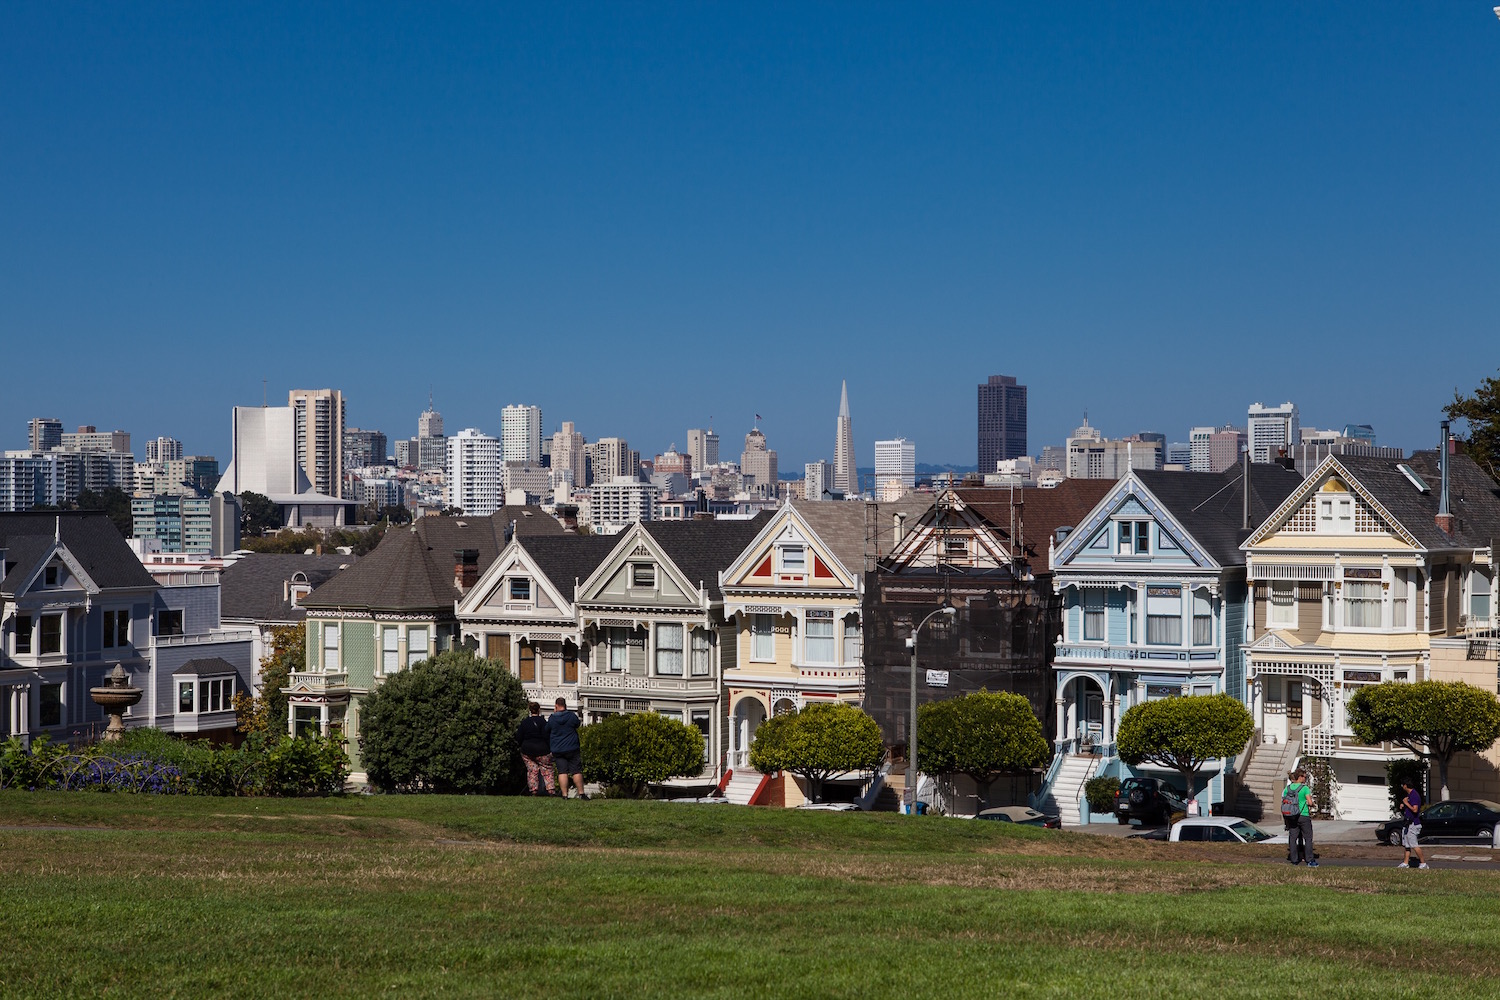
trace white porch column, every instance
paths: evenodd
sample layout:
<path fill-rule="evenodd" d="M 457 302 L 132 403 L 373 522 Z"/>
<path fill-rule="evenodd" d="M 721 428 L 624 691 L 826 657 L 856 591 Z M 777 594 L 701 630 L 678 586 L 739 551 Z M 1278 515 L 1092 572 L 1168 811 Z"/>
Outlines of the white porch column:
<path fill-rule="evenodd" d="M 1066 740 L 1067 736 L 1065 726 L 1065 711 L 1063 693 L 1060 687 L 1056 701 L 1056 731 L 1058 740 Z"/>
<path fill-rule="evenodd" d="M 319 721 L 320 735 L 324 737 L 328 737 L 329 725 L 329 705 L 325 702 L 319 705 Z"/>

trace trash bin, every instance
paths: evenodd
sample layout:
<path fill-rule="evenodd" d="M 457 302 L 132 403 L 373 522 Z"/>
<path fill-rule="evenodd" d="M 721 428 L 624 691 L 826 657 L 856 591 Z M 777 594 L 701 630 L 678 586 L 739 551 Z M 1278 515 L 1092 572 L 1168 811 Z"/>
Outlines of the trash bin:
<path fill-rule="evenodd" d="M 928 805 L 926 802 L 918 801 L 915 805 L 917 815 L 926 815 Z"/>

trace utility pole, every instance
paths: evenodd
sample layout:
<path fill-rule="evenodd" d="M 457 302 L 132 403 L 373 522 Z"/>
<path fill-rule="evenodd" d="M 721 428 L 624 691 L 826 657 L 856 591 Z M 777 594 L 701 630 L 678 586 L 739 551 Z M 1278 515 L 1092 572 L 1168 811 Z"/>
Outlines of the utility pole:
<path fill-rule="evenodd" d="M 927 615 L 913 630 L 906 643 L 911 652 L 910 671 L 910 710 L 911 714 L 907 748 L 907 783 L 910 790 L 909 815 L 917 815 L 917 673 L 918 668 L 917 639 L 919 632 L 937 615 L 947 615 L 950 619 L 956 615 L 956 608 L 946 602 L 946 598 L 944 605 Z"/>

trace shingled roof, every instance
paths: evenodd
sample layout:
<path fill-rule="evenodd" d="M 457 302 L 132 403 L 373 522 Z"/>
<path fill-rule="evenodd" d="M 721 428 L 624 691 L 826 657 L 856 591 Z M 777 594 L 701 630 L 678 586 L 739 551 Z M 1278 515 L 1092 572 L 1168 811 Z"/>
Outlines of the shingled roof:
<path fill-rule="evenodd" d="M 488 517 L 456 516 L 432 516 L 420 518 L 409 527 L 391 528 L 374 551 L 312 592 L 302 603 L 307 608 L 391 610 L 449 610 L 460 595 L 454 584 L 455 551 L 471 549 L 479 551 L 478 571 L 482 574 L 505 546 L 513 526 L 517 536 L 560 535 L 565 531 L 559 522 L 540 508 L 507 506 Z"/>
<path fill-rule="evenodd" d="M 289 585 L 294 575 L 300 573 L 315 590 L 342 570 L 355 564 L 359 557 L 335 553 L 322 555 L 256 553 L 239 558 L 220 573 L 221 619 L 281 624 L 294 624 L 306 619 L 306 608 L 291 603 Z"/>
<path fill-rule="evenodd" d="M 693 520 L 644 522 L 642 527 L 692 584 L 704 586 L 713 600 L 722 600 L 718 574 L 733 563 L 765 526 L 773 515 L 768 511 L 762 511 L 753 518 L 744 520 Z"/>
<path fill-rule="evenodd" d="M 564 534 L 559 536 L 545 535 L 522 536 L 517 541 L 536 567 L 569 602 L 575 599 L 575 585 L 590 576 L 615 548 L 619 538 L 611 536 Z"/>
<path fill-rule="evenodd" d="M 0 581 L 0 593 L 13 596 L 53 543 L 54 537 L 59 538 L 97 586 L 103 589 L 132 588 L 154 588 L 156 584 L 108 516 L 101 512 L 33 512 L 0 514 L 0 549 L 4 550 L 4 579 Z"/>
<path fill-rule="evenodd" d="M 1415 452 L 1405 461 L 1365 456 L 1339 456 L 1336 460 L 1427 550 L 1488 547 L 1500 534 L 1500 487 L 1467 455 L 1460 452 L 1450 455 L 1449 468 L 1450 511 L 1456 519 L 1452 535 L 1441 530 L 1435 522 L 1440 500 L 1441 476 L 1438 451 Z M 1398 467 L 1407 464 L 1429 488 L 1424 493 Z"/>
<path fill-rule="evenodd" d="M 1038 572 L 1045 571 L 1047 554 L 1052 536 L 1059 527 L 1076 527 L 1115 484 L 1114 480 L 1092 479 L 1065 479 L 1052 488 L 1026 487 L 1014 490 L 1015 501 L 1020 504 L 1020 533 L 1025 557 Z M 999 538 L 1010 541 L 1012 491 L 1009 487 L 956 488 L 955 495 L 967 508 L 984 519 Z"/>
<path fill-rule="evenodd" d="M 796 512 L 848 571 L 857 575 L 873 567 L 874 563 L 889 554 L 894 543 L 893 519 L 896 514 L 905 514 L 907 525 L 914 525 L 933 506 L 934 498 L 931 494 L 911 494 L 902 500 L 883 502 L 838 501 L 819 501 L 794 503 Z"/>
<path fill-rule="evenodd" d="M 1274 463 L 1259 463 L 1250 465 L 1250 528 L 1244 528 L 1243 484 L 1245 475 L 1239 465 L 1218 473 L 1136 470 L 1133 475 L 1210 556 L 1221 566 L 1244 565 L 1244 555 L 1239 545 L 1302 484 L 1303 479 L 1296 472 Z"/>

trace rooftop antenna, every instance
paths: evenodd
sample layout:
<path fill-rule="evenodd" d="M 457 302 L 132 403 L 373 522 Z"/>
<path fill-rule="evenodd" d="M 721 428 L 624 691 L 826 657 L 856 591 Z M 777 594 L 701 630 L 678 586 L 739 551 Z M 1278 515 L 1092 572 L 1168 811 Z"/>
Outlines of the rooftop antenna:
<path fill-rule="evenodd" d="M 263 408 L 268 407 L 267 380 L 263 378 L 263 400 L 262 404 Z"/>

